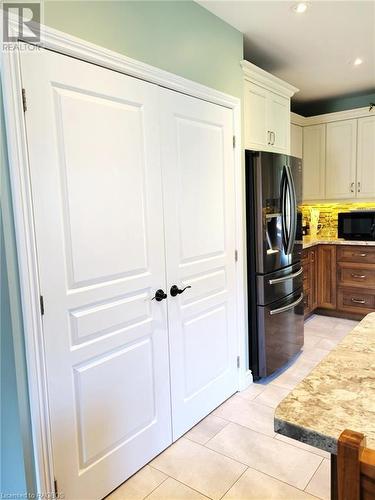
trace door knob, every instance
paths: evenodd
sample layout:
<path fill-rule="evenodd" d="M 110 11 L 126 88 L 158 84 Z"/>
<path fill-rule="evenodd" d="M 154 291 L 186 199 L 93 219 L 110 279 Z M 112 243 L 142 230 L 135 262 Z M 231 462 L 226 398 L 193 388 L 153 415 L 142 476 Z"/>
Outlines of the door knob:
<path fill-rule="evenodd" d="M 170 293 L 172 297 L 174 297 L 178 295 L 183 293 L 187 288 L 191 288 L 191 286 L 189 285 L 182 289 L 179 289 L 177 285 L 173 285 L 170 290 Z"/>
<path fill-rule="evenodd" d="M 155 296 L 150 300 L 154 300 L 154 299 L 159 302 L 160 301 L 167 298 L 167 294 L 161 289 L 159 289 L 155 292 Z"/>

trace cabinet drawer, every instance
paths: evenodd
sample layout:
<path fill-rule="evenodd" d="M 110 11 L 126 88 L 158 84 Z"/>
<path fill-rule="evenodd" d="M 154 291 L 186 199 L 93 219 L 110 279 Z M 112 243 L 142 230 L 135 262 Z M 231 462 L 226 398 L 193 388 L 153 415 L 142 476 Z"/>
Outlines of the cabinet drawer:
<path fill-rule="evenodd" d="M 339 288 L 337 296 L 338 309 L 345 311 L 362 314 L 366 314 L 375 310 L 375 291 L 365 291 L 357 289 L 351 288 Z"/>
<path fill-rule="evenodd" d="M 360 264 L 340 263 L 338 265 L 338 279 L 339 285 L 357 287 L 364 288 L 362 289 L 366 290 L 370 288 L 375 288 L 375 265 L 371 267 L 367 266 L 361 266 Z"/>
<path fill-rule="evenodd" d="M 338 246 L 337 251 L 337 260 L 340 262 L 366 263 L 375 264 L 375 247 L 365 246 L 341 246 L 343 247 Z"/>

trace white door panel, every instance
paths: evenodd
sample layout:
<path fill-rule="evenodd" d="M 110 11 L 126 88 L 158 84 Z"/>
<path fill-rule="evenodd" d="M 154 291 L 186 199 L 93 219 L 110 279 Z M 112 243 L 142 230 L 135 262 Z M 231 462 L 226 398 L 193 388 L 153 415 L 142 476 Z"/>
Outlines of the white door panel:
<path fill-rule="evenodd" d="M 142 130 L 142 109 L 139 103 L 116 102 L 107 96 L 94 96 L 80 90 L 62 90 L 54 85 L 53 91 L 56 105 L 57 136 L 58 148 L 62 155 L 61 172 L 63 183 L 65 208 L 64 213 L 69 264 L 69 285 L 74 287 L 120 277 L 147 270 L 147 258 L 145 236 L 145 171 Z M 129 234 L 132 234 L 132 244 L 129 249 L 128 240 Z M 132 217 L 123 216 L 131 213 Z"/>
<path fill-rule="evenodd" d="M 166 90 L 160 90 L 161 113 L 162 155 L 168 288 L 173 284 L 181 288 L 191 286 L 180 295 L 168 299 L 171 364 L 171 380 L 173 435 L 175 440 L 237 390 L 236 358 L 237 354 L 235 306 L 234 215 L 234 178 L 232 138 L 233 134 L 232 112 L 225 108 Z"/>
<path fill-rule="evenodd" d="M 171 443 L 169 368 L 166 302 L 150 301 L 156 289 L 165 287 L 165 267 L 158 108 L 158 87 L 58 54 L 42 50 L 38 54 L 22 53 L 22 76 L 28 102 L 26 117 L 41 292 L 46 303 L 43 322 L 55 473 L 59 489 L 69 500 L 102 498 Z"/>

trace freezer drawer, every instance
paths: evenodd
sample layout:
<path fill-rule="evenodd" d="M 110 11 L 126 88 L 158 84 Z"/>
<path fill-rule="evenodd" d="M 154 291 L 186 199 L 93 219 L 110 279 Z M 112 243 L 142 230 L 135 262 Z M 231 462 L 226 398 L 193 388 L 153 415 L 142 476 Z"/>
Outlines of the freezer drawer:
<path fill-rule="evenodd" d="M 281 299 L 292 293 L 303 286 L 303 271 L 301 262 L 300 262 L 292 266 L 264 275 L 257 276 L 257 305 L 266 305 Z"/>
<path fill-rule="evenodd" d="M 284 298 L 267 306 L 257 306 L 258 322 L 258 354 L 259 370 L 258 377 L 264 377 L 270 375 L 289 361 L 291 357 L 298 353 L 302 348 L 304 341 L 304 316 L 303 289 L 301 288 Z"/>

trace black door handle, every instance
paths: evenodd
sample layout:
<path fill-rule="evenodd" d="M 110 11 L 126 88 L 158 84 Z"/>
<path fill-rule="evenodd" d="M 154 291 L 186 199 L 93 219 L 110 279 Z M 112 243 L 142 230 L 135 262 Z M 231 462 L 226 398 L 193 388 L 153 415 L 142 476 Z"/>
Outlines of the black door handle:
<path fill-rule="evenodd" d="M 150 300 L 154 300 L 154 299 L 159 302 L 160 301 L 167 298 L 167 294 L 161 289 L 159 289 L 155 292 L 155 296 Z"/>
<path fill-rule="evenodd" d="M 170 293 L 172 297 L 174 297 L 178 295 L 183 293 L 187 288 L 191 288 L 191 286 L 189 285 L 182 289 L 179 289 L 177 285 L 173 285 L 170 290 Z"/>

